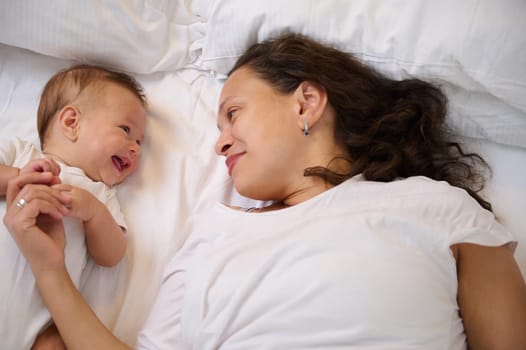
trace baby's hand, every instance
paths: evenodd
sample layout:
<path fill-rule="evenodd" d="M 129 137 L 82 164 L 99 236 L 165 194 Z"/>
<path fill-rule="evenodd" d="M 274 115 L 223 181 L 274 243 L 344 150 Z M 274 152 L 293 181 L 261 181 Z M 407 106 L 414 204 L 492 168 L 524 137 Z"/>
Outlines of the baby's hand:
<path fill-rule="evenodd" d="M 61 183 L 59 176 L 60 172 L 60 166 L 55 160 L 46 158 L 39 159 L 35 159 L 30 161 L 30 162 L 20 169 L 20 174 L 23 174 L 37 172 L 51 172 L 54 176 L 51 185 L 57 184 Z"/>
<path fill-rule="evenodd" d="M 83 221 L 87 221 L 91 219 L 96 213 L 101 203 L 97 198 L 88 191 L 77 187 L 65 184 L 58 184 L 53 186 L 53 188 L 56 188 L 70 197 L 70 201 L 67 205 L 69 211 L 67 215 L 73 217 L 77 218 Z"/>

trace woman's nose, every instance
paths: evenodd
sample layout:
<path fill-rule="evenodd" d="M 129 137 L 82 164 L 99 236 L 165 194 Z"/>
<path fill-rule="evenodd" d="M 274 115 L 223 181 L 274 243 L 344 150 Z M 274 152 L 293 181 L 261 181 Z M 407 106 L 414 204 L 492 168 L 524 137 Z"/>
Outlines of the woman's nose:
<path fill-rule="evenodd" d="M 233 143 L 233 139 L 231 135 L 227 130 L 223 130 L 220 135 L 217 141 L 215 146 L 215 150 L 216 154 L 220 155 L 225 156 L 228 150 L 232 145 Z"/>

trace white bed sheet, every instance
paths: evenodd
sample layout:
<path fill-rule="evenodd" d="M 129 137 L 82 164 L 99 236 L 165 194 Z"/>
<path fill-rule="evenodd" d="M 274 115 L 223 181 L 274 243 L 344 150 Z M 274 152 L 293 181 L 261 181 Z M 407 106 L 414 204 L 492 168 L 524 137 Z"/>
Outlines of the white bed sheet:
<path fill-rule="evenodd" d="M 252 15 L 259 19 L 245 24 L 260 27 L 246 32 L 228 26 L 233 26 L 234 10 L 244 8 L 240 1 L 229 1 L 195 0 L 176 2 L 175 9 L 188 11 L 169 17 L 163 11 L 170 11 L 170 1 L 144 1 L 151 16 L 134 17 L 134 11 L 143 11 L 142 1 L 120 1 L 111 9 L 122 26 L 128 25 L 134 30 L 150 29 L 159 35 L 158 28 L 184 29 L 186 35 L 164 36 L 154 50 L 162 58 L 150 56 L 142 63 L 139 58 L 124 60 L 128 56 L 143 52 L 132 45 L 145 33 L 125 42 L 129 51 L 115 57 L 98 47 L 90 48 L 93 55 L 89 57 L 67 45 L 60 46 L 62 37 L 39 36 L 41 46 L 35 48 L 30 41 L 19 46 L 49 51 L 44 55 L 9 45 L 0 44 L 0 138 L 16 136 L 37 142 L 36 116 L 39 94 L 47 79 L 58 70 L 74 63 L 73 58 L 95 63 L 108 63 L 112 66 L 134 70 L 137 78 L 145 87 L 149 102 L 149 113 L 143 157 L 139 171 L 117 190 L 128 222 L 129 247 L 126 260 L 114 269 L 96 268 L 87 293 L 101 319 L 124 341 L 132 345 L 157 292 L 164 263 L 177 249 L 185 238 L 185 220 L 189 212 L 197 210 L 207 201 L 224 199 L 239 204 L 247 201 L 233 193 L 222 160 L 213 153 L 213 145 L 218 135 L 215 118 L 216 105 L 224 70 L 250 40 L 260 39 L 284 26 L 279 17 L 272 21 L 261 20 L 260 11 L 282 11 L 285 5 L 282 0 L 273 0 Z M 515 108 L 508 122 L 498 122 L 498 133 L 479 115 L 474 120 L 460 119 L 462 135 L 476 138 L 465 140 L 473 150 L 481 152 L 493 166 L 493 177 L 486 189 L 499 219 L 518 237 L 519 244 L 516 256 L 526 278 L 526 217 L 523 212 L 526 207 L 526 148 L 517 146 L 526 142 L 526 130 L 522 112 Z M 472 101 L 464 106 L 460 98 L 456 104 L 457 111 L 467 105 L 464 114 L 479 101 L 489 101 L 486 96 L 478 100 L 485 91 L 456 90 L 459 84 L 450 84 L 451 91 L 463 93 Z M 289 13 L 288 18 L 302 31 L 324 34 L 300 16 L 305 14 L 300 10 Z M 52 22 L 46 27 L 34 25 L 24 35 L 10 27 L 10 32 L 27 39 L 39 28 L 70 30 L 68 39 L 75 38 L 76 31 L 60 22 L 54 27 Z M 35 6 L 36 2 L 27 0 L 14 1 L 8 0 L 1 5 L 21 15 L 25 7 Z M 396 69 L 396 63 L 410 63 L 385 56 L 381 62 L 390 69 Z M 332 1 L 322 8 L 329 14 L 331 5 L 348 6 L 346 1 Z M 96 35 L 88 36 L 80 50 L 97 43 Z M 214 16 L 207 25 L 216 29 L 205 36 L 207 16 Z M 177 54 L 169 50 L 161 44 L 175 42 Z M 118 35 L 108 39 L 103 46 L 118 42 Z M 5 11 L 0 11 L 3 25 L 10 18 Z M 149 27 L 147 21 L 153 18 L 160 27 Z M 45 18 L 32 10 L 33 20 Z M 109 4 L 94 1 L 89 3 L 99 5 L 104 9 Z M 357 1 L 365 10 L 370 8 L 367 2 Z M 12 39 L 1 32 L 0 42 Z M 240 44 L 236 35 L 249 35 Z M 389 35 L 382 44 L 394 44 Z M 425 69 L 426 65 L 414 65 L 416 71 Z M 526 57 L 519 52 L 517 64 Z M 252 12 L 242 10 L 247 20 Z M 520 96 L 513 95 L 513 101 L 520 101 Z M 355 13 L 356 18 L 364 18 L 362 13 Z M 514 0 L 505 0 L 507 4 L 518 3 Z M 523 83 L 517 91 L 526 91 Z M 522 79 L 524 68 L 516 78 Z M 123 13 L 134 19 L 127 21 Z M 83 29 L 87 32 L 94 22 Z M 218 53 L 223 46 L 227 51 Z M 132 26 L 141 23 L 140 29 Z"/>

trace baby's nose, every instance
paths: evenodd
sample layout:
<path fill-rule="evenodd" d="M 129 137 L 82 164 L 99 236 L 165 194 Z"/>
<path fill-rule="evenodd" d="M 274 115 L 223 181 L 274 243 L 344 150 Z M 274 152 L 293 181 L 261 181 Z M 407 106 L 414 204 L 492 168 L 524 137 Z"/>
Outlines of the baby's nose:
<path fill-rule="evenodd" d="M 133 142 L 130 146 L 130 152 L 133 158 L 134 157 L 139 157 L 141 153 L 141 146 L 135 142 Z"/>

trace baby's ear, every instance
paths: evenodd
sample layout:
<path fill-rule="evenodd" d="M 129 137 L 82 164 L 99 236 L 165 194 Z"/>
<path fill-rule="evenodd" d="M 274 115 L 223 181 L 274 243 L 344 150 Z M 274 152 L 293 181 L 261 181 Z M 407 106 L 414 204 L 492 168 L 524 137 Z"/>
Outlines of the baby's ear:
<path fill-rule="evenodd" d="M 80 110 L 75 106 L 71 105 L 67 105 L 60 110 L 58 117 L 58 121 L 60 124 L 60 129 L 67 138 L 73 142 L 77 141 L 80 124 Z"/>

